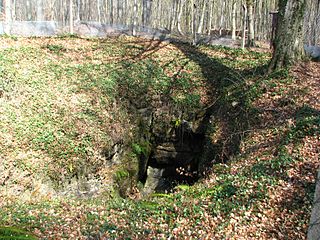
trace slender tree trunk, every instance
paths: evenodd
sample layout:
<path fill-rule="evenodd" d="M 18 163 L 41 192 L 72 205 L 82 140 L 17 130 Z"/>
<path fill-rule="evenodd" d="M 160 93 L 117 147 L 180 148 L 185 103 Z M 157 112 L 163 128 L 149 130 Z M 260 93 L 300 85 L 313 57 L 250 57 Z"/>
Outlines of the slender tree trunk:
<path fill-rule="evenodd" d="M 183 12 L 183 7 L 185 3 L 186 0 L 180 0 L 179 12 L 177 22 L 177 28 L 180 35 L 184 35 L 181 28 L 181 20 Z"/>
<path fill-rule="evenodd" d="M 37 0 L 37 4 L 36 19 L 38 21 L 43 21 L 43 1 L 41 0 Z"/>
<path fill-rule="evenodd" d="M 142 22 L 144 26 L 149 26 L 150 24 L 151 15 L 152 5 L 152 0 L 143 0 L 143 7 L 142 18 Z"/>
<path fill-rule="evenodd" d="M 70 0 L 69 3 L 69 16 L 70 20 L 69 18 L 70 30 L 70 34 L 73 34 L 74 32 L 74 26 L 73 11 L 73 0 Z"/>
<path fill-rule="evenodd" d="M 100 7 L 101 3 L 100 0 L 97 0 L 97 7 L 98 21 L 100 24 L 101 20 L 101 16 Z"/>
<path fill-rule="evenodd" d="M 198 27 L 197 33 L 200 34 L 202 33 L 202 31 L 204 23 L 205 12 L 206 8 L 206 4 L 207 0 L 204 0 L 203 2 L 201 14 L 201 17 L 199 21 L 200 21 Z"/>
<path fill-rule="evenodd" d="M 177 14 L 177 0 L 173 0 L 173 2 L 171 10 L 170 26 L 170 30 L 171 32 L 174 28 L 176 20 Z"/>
<path fill-rule="evenodd" d="M 306 7 L 306 0 L 279 0 L 279 9 L 277 29 L 276 28 L 275 47 L 272 59 L 269 66 L 269 72 L 278 69 L 289 66 L 297 61 L 301 60 L 304 56 L 303 41 L 303 27 L 304 15 Z"/>
<path fill-rule="evenodd" d="M 158 0 L 157 4 L 158 8 L 158 11 L 156 11 L 157 17 L 156 16 L 157 27 L 161 27 L 162 23 L 161 22 L 162 4 L 162 0 Z"/>
<path fill-rule="evenodd" d="M 11 0 L 5 0 L 5 20 L 6 22 L 10 22 L 12 21 L 12 17 L 11 4 Z"/>
<path fill-rule="evenodd" d="M 16 0 L 13 0 L 12 7 L 11 16 L 11 20 L 14 21 L 16 20 L 16 9 L 17 5 Z"/>
<path fill-rule="evenodd" d="M 222 33 L 222 29 L 225 28 L 225 18 L 224 14 L 225 16 L 225 11 L 226 3 L 224 0 L 222 3 L 221 14 L 220 19 L 219 30 L 220 30 L 219 34 L 221 35 Z"/>
<path fill-rule="evenodd" d="M 134 0 L 133 15 L 133 36 L 136 36 L 137 32 L 136 31 L 137 24 L 138 14 L 138 9 L 137 0 Z"/>
<path fill-rule="evenodd" d="M 31 16 L 32 11 L 31 8 L 31 4 L 30 0 L 26 0 L 27 14 L 27 19 L 28 21 L 32 20 L 32 14 Z M 11 6 L 11 0 L 8 0 L 8 3 L 9 1 Z M 10 12 L 10 14 L 10 20 L 12 17 Z"/>
<path fill-rule="evenodd" d="M 80 14 L 81 5 L 80 1 L 82 0 L 77 0 L 77 21 L 80 22 Z"/>
<path fill-rule="evenodd" d="M 113 0 L 110 0 L 109 9 L 110 7 L 110 24 L 112 25 L 114 22 L 113 5 Z"/>
<path fill-rule="evenodd" d="M 244 4 L 243 7 L 243 18 L 242 33 L 242 42 L 241 47 L 244 48 L 245 48 L 246 37 L 247 25 L 247 8 Z"/>
<path fill-rule="evenodd" d="M 248 24 L 249 28 L 248 41 L 248 47 L 254 47 L 255 45 L 255 38 L 254 27 L 253 10 L 253 4 L 251 1 L 248 5 Z"/>
<path fill-rule="evenodd" d="M 195 5 L 194 0 L 190 0 L 190 4 L 191 18 L 191 27 L 190 25 L 191 29 L 191 33 L 194 34 L 195 30 L 194 25 L 195 27 L 194 21 L 195 23 L 195 12 L 194 14 L 195 10 L 194 12 L 195 8 Z"/>
<path fill-rule="evenodd" d="M 197 11 L 198 13 L 197 9 L 198 9 L 196 5 L 197 4 L 193 4 L 192 9 L 193 7 L 193 24 L 192 22 L 193 26 L 193 45 L 196 45 L 197 43 L 197 33 L 196 29 L 197 23 Z"/>
<path fill-rule="evenodd" d="M 231 27 L 232 35 L 232 39 L 235 40 L 236 38 L 236 2 L 237 4 L 236 0 L 233 0 L 232 9 L 232 29 Z"/>
<path fill-rule="evenodd" d="M 209 12 L 208 27 L 208 34 L 210 37 L 212 27 L 213 15 L 213 7 L 214 1 L 210 1 L 209 4 Z"/>

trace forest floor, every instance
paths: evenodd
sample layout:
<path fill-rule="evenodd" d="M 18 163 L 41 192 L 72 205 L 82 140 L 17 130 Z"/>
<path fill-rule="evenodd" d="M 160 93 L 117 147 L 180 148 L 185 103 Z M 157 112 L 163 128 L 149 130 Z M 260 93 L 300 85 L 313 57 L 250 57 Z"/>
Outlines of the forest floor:
<path fill-rule="evenodd" d="M 9 228 L 0 228 L 0 240 L 4 230 L 15 235 L 16 227 L 28 231 L 40 239 L 306 239 L 319 163 L 320 135 L 320 62 L 304 62 L 289 69 L 265 75 L 264 70 L 270 58 L 270 53 L 221 47 L 179 45 L 128 37 L 104 39 L 88 39 L 68 37 L 50 38 L 8 38 L 1 38 L 0 64 L 0 225 Z M 96 171 L 96 177 L 103 186 L 110 184 L 112 171 L 101 164 L 103 150 L 125 134 L 127 129 L 131 127 L 130 112 L 118 100 L 125 101 L 127 95 L 138 98 L 140 94 L 160 94 L 170 88 L 170 99 L 190 109 L 211 105 L 217 91 L 222 94 L 226 113 L 239 104 L 242 115 L 236 115 L 235 128 L 216 133 L 218 140 L 227 145 L 232 135 L 239 136 L 238 150 L 228 155 L 228 161 L 213 163 L 205 176 L 192 186 L 179 185 L 170 193 L 154 194 L 145 198 L 141 198 L 138 187 L 127 199 L 118 197 L 107 186 L 91 197 L 75 197 L 57 192 L 54 185 L 44 185 L 48 177 L 52 182 L 60 183 L 73 176 L 84 161 Z M 229 123 L 221 121 L 222 126 Z"/>

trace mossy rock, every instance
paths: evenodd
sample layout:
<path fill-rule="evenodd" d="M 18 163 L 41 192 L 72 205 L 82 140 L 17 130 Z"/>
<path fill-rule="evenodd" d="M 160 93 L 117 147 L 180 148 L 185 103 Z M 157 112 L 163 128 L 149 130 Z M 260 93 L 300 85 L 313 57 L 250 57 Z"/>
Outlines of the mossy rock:
<path fill-rule="evenodd" d="M 123 158 L 123 161 L 121 165 L 115 172 L 113 176 L 114 181 L 115 183 L 115 187 L 121 197 L 127 197 L 135 186 L 136 186 L 138 177 L 139 165 L 139 161 L 136 155 L 131 153 L 131 154 L 127 153 Z"/>
<path fill-rule="evenodd" d="M 0 240 L 4 239 L 17 240 L 15 239 L 28 240 L 36 240 L 39 239 L 35 237 L 35 236 L 28 232 L 24 230 L 14 227 L 0 227 Z"/>

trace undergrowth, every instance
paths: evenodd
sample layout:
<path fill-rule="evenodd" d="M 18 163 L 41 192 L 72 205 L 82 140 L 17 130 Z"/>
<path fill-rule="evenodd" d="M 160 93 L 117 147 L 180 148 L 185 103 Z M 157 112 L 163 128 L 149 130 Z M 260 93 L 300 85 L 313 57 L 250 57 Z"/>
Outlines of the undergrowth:
<path fill-rule="evenodd" d="M 241 238 L 260 239 L 282 238 L 301 239 L 305 237 L 313 195 L 317 153 L 314 146 L 319 140 L 320 115 L 318 107 L 304 96 L 312 93 L 300 83 L 292 71 L 282 70 L 267 76 L 263 72 L 270 56 L 265 53 L 221 47 L 200 46 L 196 48 L 183 44 L 170 44 L 133 38 L 105 39 L 81 39 L 75 36 L 62 36 L 57 38 L 28 40 L 5 38 L 10 46 L 0 51 L 0 158 L 3 175 L 0 179 L 2 193 L 0 224 L 6 226 L 16 226 L 30 231 L 43 239 L 80 239 L 85 237 L 115 239 L 203 239 L 237 239 Z M 110 184 L 111 169 L 106 164 L 105 153 L 115 144 L 126 140 L 136 155 L 147 153 L 149 146 L 130 142 L 133 138 L 135 111 L 147 108 L 157 109 L 165 106 L 174 111 L 167 124 L 179 124 L 185 115 L 208 114 L 213 133 L 209 138 L 214 149 L 219 151 L 219 156 L 209 156 L 208 163 L 210 168 L 204 177 L 193 186 L 178 185 L 172 193 L 154 194 L 144 199 L 139 199 L 139 189 L 132 198 L 122 199 L 109 188 L 94 199 L 74 199 L 62 196 L 55 198 L 48 189 L 38 188 L 35 183 L 41 178 L 51 183 L 54 190 L 70 182 L 75 177 L 93 177 L 99 179 L 106 185 Z M 119 169 L 113 173 L 117 182 L 132 175 L 125 169 Z M 14 47 L 17 41 L 22 44 L 18 47 Z M 26 198 L 18 197 L 21 191 Z M 16 231 L 8 228 L 6 232 Z"/>

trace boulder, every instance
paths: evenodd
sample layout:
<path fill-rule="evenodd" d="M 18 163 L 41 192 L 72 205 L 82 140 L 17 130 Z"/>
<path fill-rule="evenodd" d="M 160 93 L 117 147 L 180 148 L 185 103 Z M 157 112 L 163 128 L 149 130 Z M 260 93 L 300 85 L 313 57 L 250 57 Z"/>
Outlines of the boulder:
<path fill-rule="evenodd" d="M 320 60 L 320 46 L 309 46 L 305 45 L 304 47 L 306 54 L 315 59 L 316 59 Z"/>

